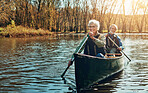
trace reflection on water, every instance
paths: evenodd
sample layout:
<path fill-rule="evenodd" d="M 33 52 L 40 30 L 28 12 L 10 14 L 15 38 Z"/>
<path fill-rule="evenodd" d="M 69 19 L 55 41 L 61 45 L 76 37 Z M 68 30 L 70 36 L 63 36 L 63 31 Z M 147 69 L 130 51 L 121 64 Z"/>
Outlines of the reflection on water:
<path fill-rule="evenodd" d="M 0 92 L 10 92 L 39 93 L 43 92 L 52 93 L 63 93 L 72 92 L 72 90 L 69 90 L 69 86 L 75 87 L 74 82 L 74 66 L 71 66 L 65 76 L 69 84 L 64 84 L 64 82 L 60 76 L 63 72 L 67 66 L 67 63 L 75 49 L 80 42 L 84 35 L 85 34 L 72 34 L 74 35 L 66 34 L 62 34 L 60 35 L 56 35 L 52 37 L 44 37 L 22 38 L 0 38 Z M 120 93 L 148 93 L 148 47 L 147 40 L 148 42 L 147 34 L 119 34 L 122 40 L 125 47 L 124 51 L 132 60 L 130 63 L 120 75 L 116 77 L 112 80 L 106 81 L 105 83 L 96 85 L 95 87 L 90 90 L 84 91 L 87 93 Z M 126 61 L 129 60 L 125 58 Z"/>

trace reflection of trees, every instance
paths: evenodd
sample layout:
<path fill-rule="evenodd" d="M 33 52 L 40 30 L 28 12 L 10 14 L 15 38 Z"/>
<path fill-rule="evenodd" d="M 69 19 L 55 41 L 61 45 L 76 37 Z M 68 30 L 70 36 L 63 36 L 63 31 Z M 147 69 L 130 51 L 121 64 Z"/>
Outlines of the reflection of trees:
<path fill-rule="evenodd" d="M 15 38 L 11 39 L 7 38 L 5 39 L 1 39 L 0 42 L 1 46 L 0 44 L 0 49 L 1 53 L 5 53 L 14 51 L 14 53 L 17 46 L 16 39 Z"/>
<path fill-rule="evenodd" d="M 55 38 L 56 36 L 56 39 L 62 39 L 69 40 L 67 39 L 71 40 L 72 39 L 73 40 L 78 39 L 79 40 L 83 38 L 85 34 L 56 34 Z M 54 38 L 54 37 L 53 36 L 53 38 Z"/>
<path fill-rule="evenodd" d="M 124 41 L 125 38 L 129 38 L 133 40 L 140 39 L 148 40 L 146 39 L 148 39 L 148 35 L 146 34 L 140 34 L 136 33 L 138 34 L 133 35 L 135 34 L 122 34 L 121 36 Z"/>
<path fill-rule="evenodd" d="M 147 55 L 148 51 L 147 48 L 148 50 L 147 39 L 145 40 L 146 39 L 142 39 L 144 38 L 140 36 L 142 35 L 137 35 L 133 36 L 127 37 L 131 39 L 130 49 L 132 49 L 128 51 L 131 51 L 131 57 L 137 60 L 148 60 L 148 56 Z M 146 37 L 145 35 L 144 37 Z"/>
<path fill-rule="evenodd" d="M 126 54 L 130 56 L 132 60 L 148 60 L 148 55 L 147 57 L 148 50 L 148 46 L 147 42 L 148 38 L 147 36 L 148 36 L 147 34 L 143 34 L 139 33 L 141 34 L 121 34 L 120 36 L 123 43 L 123 46 L 126 48 L 122 51 L 125 51 L 125 53 L 129 53 L 130 54 Z"/>
<path fill-rule="evenodd" d="M 138 62 L 130 64 L 130 68 L 134 70 L 135 71 L 137 71 L 137 73 L 141 73 L 139 71 L 147 70 L 148 64 L 146 61 L 144 62 Z"/>

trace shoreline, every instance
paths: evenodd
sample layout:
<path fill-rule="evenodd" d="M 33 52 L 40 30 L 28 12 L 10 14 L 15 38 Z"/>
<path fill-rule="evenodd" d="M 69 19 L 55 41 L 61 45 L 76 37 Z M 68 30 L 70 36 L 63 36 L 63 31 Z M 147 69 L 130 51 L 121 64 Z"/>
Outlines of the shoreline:
<path fill-rule="evenodd" d="M 76 34 L 76 32 L 72 31 L 73 32 L 68 31 L 64 32 L 55 32 L 47 30 L 45 30 L 40 28 L 36 30 L 36 29 L 25 27 L 21 26 L 17 26 L 13 27 L 10 25 L 4 28 L 1 28 L 0 26 L 0 38 L 6 37 L 9 38 L 13 37 L 14 38 L 23 38 L 28 37 L 43 36 L 49 36 L 57 34 Z M 135 31 L 129 33 L 138 34 L 136 33 L 140 34 L 139 32 Z M 119 30 L 115 33 L 122 33 L 121 31 L 122 30 Z M 142 34 L 146 33 L 147 35 L 148 31 L 144 32 L 141 32 L 141 34 Z M 87 32 L 82 31 L 77 33 L 84 33 L 84 34 Z M 107 30 L 104 30 L 103 33 L 107 33 Z M 123 33 L 123 34 L 128 34 L 129 32 L 124 33 L 126 32 Z"/>

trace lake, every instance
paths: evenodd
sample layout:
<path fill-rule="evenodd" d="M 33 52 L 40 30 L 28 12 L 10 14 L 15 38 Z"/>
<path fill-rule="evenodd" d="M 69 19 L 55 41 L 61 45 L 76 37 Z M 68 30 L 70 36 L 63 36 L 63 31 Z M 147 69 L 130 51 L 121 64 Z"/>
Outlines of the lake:
<path fill-rule="evenodd" d="M 72 93 L 71 87 L 75 87 L 74 83 L 75 78 L 74 73 L 74 65 L 71 66 L 65 75 L 66 82 L 60 77 L 64 70 L 66 69 L 68 62 L 76 48 L 84 36 L 84 34 L 56 34 L 58 35 L 50 36 L 35 37 L 27 38 L 0 38 L 0 92 L 21 93 L 21 92 L 26 93 Z M 133 33 L 135 34 L 117 34 L 121 37 L 124 47 L 125 47 L 124 51 L 132 60 L 126 68 L 117 76 L 111 80 L 105 82 L 96 86 L 90 90 L 84 91 L 87 93 L 148 93 L 148 38 L 148 34 L 144 33 L 140 34 Z M 125 56 L 125 61 L 129 61 L 128 60 Z"/>

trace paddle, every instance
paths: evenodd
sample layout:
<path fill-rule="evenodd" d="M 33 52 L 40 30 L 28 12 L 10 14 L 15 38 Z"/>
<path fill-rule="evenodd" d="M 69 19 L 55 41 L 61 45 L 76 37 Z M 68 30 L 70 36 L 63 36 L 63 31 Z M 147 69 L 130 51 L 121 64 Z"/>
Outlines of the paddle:
<path fill-rule="evenodd" d="M 85 35 L 78 47 L 76 49 L 74 53 L 78 53 L 82 52 L 83 49 L 87 40 L 88 40 L 89 35 L 87 35 L 89 34 Z M 67 67 L 61 76 L 62 77 L 63 77 L 69 68 L 72 64 L 74 60 L 74 55 L 72 55 L 71 60 L 70 59 L 69 63 Z"/>
<path fill-rule="evenodd" d="M 108 36 L 109 39 L 114 43 L 117 48 L 119 48 L 119 46 Z M 131 60 L 121 49 L 120 53 L 121 51 L 129 60 L 130 62 Z"/>

